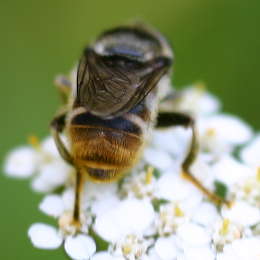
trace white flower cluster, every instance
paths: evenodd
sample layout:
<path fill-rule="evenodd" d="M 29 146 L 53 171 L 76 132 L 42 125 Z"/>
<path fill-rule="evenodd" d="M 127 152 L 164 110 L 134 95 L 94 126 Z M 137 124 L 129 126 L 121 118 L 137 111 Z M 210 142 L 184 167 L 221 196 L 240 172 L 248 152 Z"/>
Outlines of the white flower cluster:
<path fill-rule="evenodd" d="M 260 260 L 260 136 L 255 135 L 249 126 L 236 117 L 219 112 L 220 106 L 218 100 L 201 88 L 192 87 L 185 89 L 176 103 L 176 110 L 186 111 L 193 114 L 198 125 L 201 145 L 199 155 L 192 168 L 193 174 L 209 189 L 223 195 L 227 192 L 227 198 L 233 202 L 233 207 L 222 206 L 218 208 L 211 202 L 195 187 L 181 176 L 181 164 L 189 146 L 191 132 L 180 127 L 170 128 L 166 130 L 154 130 L 151 144 L 145 149 L 143 159 L 130 174 L 118 183 L 102 184 L 86 183 L 83 199 L 84 221 L 81 232 L 75 235 L 65 226 L 73 210 L 74 194 L 73 189 L 74 169 L 68 166 L 59 156 L 52 138 L 48 137 L 41 143 L 34 138 L 30 140 L 31 145 L 18 148 L 12 151 L 7 158 L 5 166 L 6 175 L 19 178 L 32 178 L 32 187 L 35 191 L 47 193 L 38 207 L 43 213 L 58 220 L 59 228 L 41 223 L 35 223 L 29 228 L 28 235 L 35 247 L 43 249 L 53 249 L 63 246 L 70 257 L 76 260 L 206 260 Z"/>

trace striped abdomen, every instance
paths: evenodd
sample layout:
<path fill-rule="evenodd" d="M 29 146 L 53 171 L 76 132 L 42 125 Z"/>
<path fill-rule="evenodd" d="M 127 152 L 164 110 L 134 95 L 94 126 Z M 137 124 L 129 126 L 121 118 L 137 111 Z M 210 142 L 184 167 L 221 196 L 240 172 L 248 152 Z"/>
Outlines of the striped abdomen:
<path fill-rule="evenodd" d="M 71 138 L 72 152 L 75 157 L 75 164 L 82 169 L 84 169 L 91 179 L 98 181 L 111 181 L 118 178 L 136 163 L 138 159 L 144 143 L 144 133 L 150 118 L 150 113 L 144 104 L 140 104 L 126 114 L 112 119 L 103 119 L 87 112 L 83 112 L 75 115 L 71 120 L 69 130 L 70 140 Z"/>

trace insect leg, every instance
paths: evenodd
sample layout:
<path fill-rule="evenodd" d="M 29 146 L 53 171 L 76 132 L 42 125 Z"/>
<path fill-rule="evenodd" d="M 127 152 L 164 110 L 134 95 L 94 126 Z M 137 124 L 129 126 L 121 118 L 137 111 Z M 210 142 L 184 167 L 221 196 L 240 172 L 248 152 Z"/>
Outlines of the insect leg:
<path fill-rule="evenodd" d="M 64 112 L 60 114 L 54 117 L 54 118 L 51 122 L 50 127 L 51 125 L 51 132 L 55 142 L 57 148 L 62 158 L 67 162 L 72 165 L 73 165 L 73 159 L 62 140 L 60 135 L 64 129 L 65 125 L 66 112 Z"/>
<path fill-rule="evenodd" d="M 72 84 L 69 78 L 63 75 L 60 75 L 56 77 L 54 83 L 56 86 L 60 94 L 62 100 L 65 105 L 66 103 L 67 105 L 68 101 L 72 86 Z"/>
<path fill-rule="evenodd" d="M 188 115 L 176 112 L 172 112 L 170 113 L 166 112 L 164 113 L 159 113 L 157 124 L 158 127 L 181 126 L 186 127 L 184 128 L 190 127 L 192 131 L 192 138 L 188 154 L 186 156 L 182 164 L 182 176 L 188 180 L 192 183 L 200 190 L 212 201 L 216 204 L 221 204 L 223 203 L 229 205 L 231 203 L 225 200 L 206 188 L 197 178 L 192 175 L 190 169 L 198 154 L 199 148 L 198 135 L 195 122 L 193 118 Z"/>
<path fill-rule="evenodd" d="M 80 169 L 77 169 L 76 175 L 75 192 L 75 197 L 73 213 L 73 217 L 72 224 L 79 230 L 81 226 L 80 214 L 81 212 L 81 200 L 83 189 L 84 184 L 84 180 L 83 175 Z"/>
<path fill-rule="evenodd" d="M 72 220 L 70 224 L 74 226 L 77 230 L 79 230 L 81 226 L 80 216 L 81 208 L 81 196 L 83 188 L 84 181 L 83 176 L 81 170 L 77 168 L 74 162 L 73 158 L 67 149 L 60 136 L 61 132 L 64 130 L 65 124 L 66 112 L 63 112 L 54 118 L 51 122 L 51 131 L 58 150 L 63 159 L 70 164 L 75 167 L 76 171 L 75 190 L 75 197 L 73 213 Z"/>

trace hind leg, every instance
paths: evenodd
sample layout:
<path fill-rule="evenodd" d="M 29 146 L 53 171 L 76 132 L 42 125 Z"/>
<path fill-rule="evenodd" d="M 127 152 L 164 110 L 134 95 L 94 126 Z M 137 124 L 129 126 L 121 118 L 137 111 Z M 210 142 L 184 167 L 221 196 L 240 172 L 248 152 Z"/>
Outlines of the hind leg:
<path fill-rule="evenodd" d="M 192 132 L 192 138 L 189 150 L 182 164 L 182 176 L 193 184 L 207 196 L 213 202 L 218 205 L 223 203 L 229 205 L 230 203 L 217 195 L 213 192 L 206 188 L 197 178 L 193 176 L 190 169 L 193 163 L 197 157 L 199 149 L 198 136 L 196 125 L 192 117 L 188 116 L 188 115 L 176 112 L 167 112 L 163 113 L 159 113 L 157 124 L 158 127 L 181 126 L 187 128 L 191 128 Z"/>

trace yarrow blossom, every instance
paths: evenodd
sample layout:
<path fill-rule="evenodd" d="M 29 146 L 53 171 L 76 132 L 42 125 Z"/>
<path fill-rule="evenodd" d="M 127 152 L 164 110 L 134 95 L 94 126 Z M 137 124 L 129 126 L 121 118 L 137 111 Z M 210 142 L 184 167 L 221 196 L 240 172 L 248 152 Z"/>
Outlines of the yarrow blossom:
<path fill-rule="evenodd" d="M 181 176 L 181 164 L 189 146 L 191 131 L 178 127 L 172 127 L 165 130 L 154 130 L 150 144 L 145 148 L 143 158 L 130 174 L 117 183 L 99 184 L 87 182 L 84 188 L 82 217 L 83 221 L 81 232 L 77 233 L 67 225 L 73 211 L 74 193 L 74 169 L 66 164 L 59 155 L 51 136 L 40 142 L 34 137 L 30 138 L 30 145 L 19 147 L 10 152 L 5 162 L 5 171 L 8 176 L 20 178 L 31 178 L 32 189 L 45 194 L 39 205 L 39 210 L 58 221 L 59 228 L 42 223 L 35 223 L 29 228 L 28 235 L 34 247 L 44 249 L 54 249 L 63 246 L 69 257 L 76 260 L 226 260 L 255 260 L 260 259 L 260 151 L 260 135 L 254 134 L 250 126 L 237 117 L 220 113 L 220 102 L 203 88 L 196 86 L 192 86 L 183 90 L 174 103 L 176 111 L 188 112 L 195 117 L 199 131 L 200 153 L 192 167 L 192 172 L 207 188 L 232 201 L 232 207 L 222 206 L 218 208 L 195 187 Z"/>

